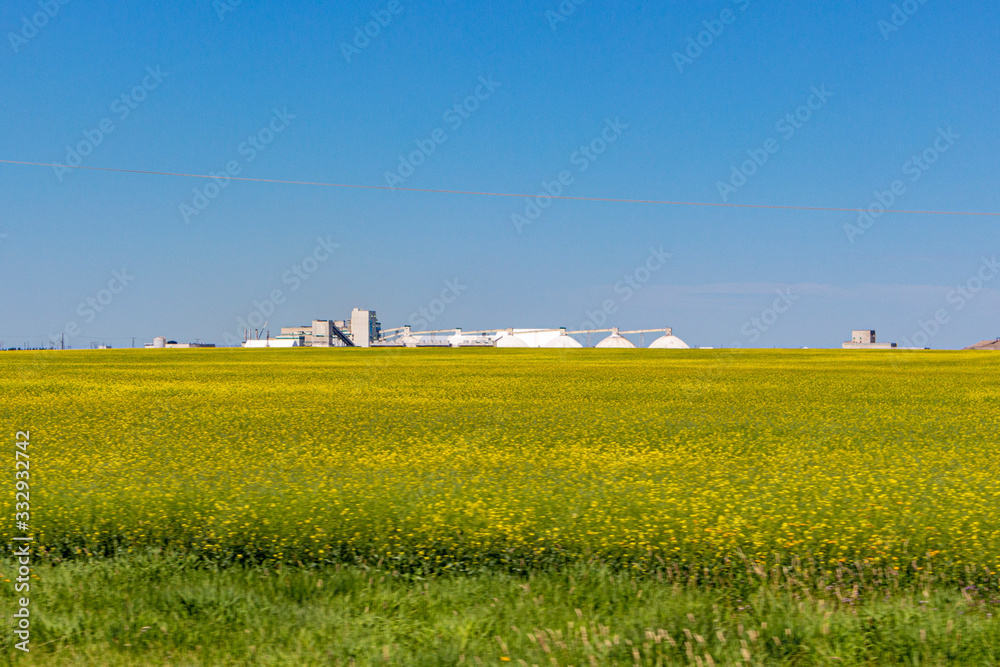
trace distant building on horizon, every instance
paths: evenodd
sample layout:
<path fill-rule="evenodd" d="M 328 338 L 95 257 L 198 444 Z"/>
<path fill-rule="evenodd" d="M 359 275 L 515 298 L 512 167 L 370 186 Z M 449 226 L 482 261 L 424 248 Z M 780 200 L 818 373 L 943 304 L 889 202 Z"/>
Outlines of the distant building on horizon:
<path fill-rule="evenodd" d="M 852 341 L 842 343 L 842 349 L 892 349 L 897 347 L 897 343 L 880 343 L 876 342 L 876 330 L 852 330 Z"/>
<path fill-rule="evenodd" d="M 155 337 L 152 344 L 146 344 L 144 347 L 148 349 L 180 349 L 203 348 L 214 348 L 216 344 L 204 343 L 179 343 L 176 341 L 169 341 L 163 336 Z"/>
<path fill-rule="evenodd" d="M 281 327 L 279 336 L 272 338 L 263 330 L 246 331 L 242 348 L 263 348 L 276 347 L 280 348 L 303 347 L 370 347 L 380 344 L 383 339 L 383 333 L 375 311 L 354 308 L 349 319 L 343 320 L 313 320 L 311 325 Z"/>

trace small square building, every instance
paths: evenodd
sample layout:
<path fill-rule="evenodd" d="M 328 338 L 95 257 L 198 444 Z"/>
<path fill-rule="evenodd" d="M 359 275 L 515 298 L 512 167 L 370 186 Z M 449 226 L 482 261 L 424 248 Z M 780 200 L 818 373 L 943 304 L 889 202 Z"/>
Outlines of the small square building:
<path fill-rule="evenodd" d="M 889 349 L 896 348 L 896 343 L 880 343 L 876 342 L 876 330 L 852 330 L 852 340 L 849 342 L 843 342 L 842 349 Z"/>

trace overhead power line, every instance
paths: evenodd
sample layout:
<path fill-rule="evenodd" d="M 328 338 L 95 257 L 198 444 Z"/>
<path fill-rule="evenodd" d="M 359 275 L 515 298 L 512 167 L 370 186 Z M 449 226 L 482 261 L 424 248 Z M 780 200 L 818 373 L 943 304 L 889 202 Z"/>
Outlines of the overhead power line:
<path fill-rule="evenodd" d="M 841 212 L 871 212 L 865 208 L 760 204 L 748 204 L 645 199 L 577 196 L 496 192 L 387 186 L 241 177 L 227 175 L 226 179 L 235 181 L 315 186 L 340 188 L 478 196 L 518 198 L 549 197 L 554 200 L 601 202 L 748 209 L 766 209 Z M 209 179 L 219 179 L 219 175 L 172 172 L 84 166 L 71 166 L 59 164 L 8 160 L 0 159 L 0 163 L 122 173 L 194 178 Z M 924 210 L 886 209 L 883 213 L 933 215 L 1000 217 L 1000 212 L 947 211 Z"/>

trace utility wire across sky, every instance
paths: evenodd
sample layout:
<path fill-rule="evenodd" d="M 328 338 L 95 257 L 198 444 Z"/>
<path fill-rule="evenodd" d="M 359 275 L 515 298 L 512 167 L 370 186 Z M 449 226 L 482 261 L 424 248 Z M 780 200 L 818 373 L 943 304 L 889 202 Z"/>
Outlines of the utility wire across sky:
<path fill-rule="evenodd" d="M 759 204 L 749 204 L 622 198 L 552 195 L 544 194 L 554 200 L 560 200 L 704 207 L 842 212 L 870 212 L 864 208 Z M 228 180 L 251 182 L 329 187 L 338 188 L 412 192 L 459 195 L 518 198 L 532 198 L 540 195 L 532 194 L 403 187 L 393 187 L 387 186 L 241 177 L 225 175 Z M 87 166 L 71 166 L 59 164 L 8 160 L 0 159 L 3 164 L 36 166 L 121 173 L 208 179 L 217 179 L 221 176 L 213 175 Z M 883 213 L 926 215 L 1000 217 L 1000 212 L 948 211 L 925 210 L 885 209 Z"/>

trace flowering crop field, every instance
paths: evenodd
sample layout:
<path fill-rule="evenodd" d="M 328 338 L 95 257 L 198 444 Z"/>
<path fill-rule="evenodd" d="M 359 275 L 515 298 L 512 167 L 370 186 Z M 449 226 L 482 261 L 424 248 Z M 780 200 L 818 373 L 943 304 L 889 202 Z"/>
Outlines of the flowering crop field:
<path fill-rule="evenodd" d="M 18 429 L 31 431 L 31 522 L 39 547 L 54 558 L 82 558 L 162 546 L 221 562 L 370 563 L 401 571 L 523 570 L 591 561 L 641 572 L 667 568 L 701 577 L 807 559 L 823 570 L 864 566 L 903 577 L 928 570 L 955 582 L 1000 568 L 1000 354 L 951 352 L 562 350 L 221 350 L 20 351 L 0 355 L 0 417 L 9 443 Z M 14 516 L 14 486 L 3 490 L 8 516 Z M 4 521 L 0 531 L 9 544 L 14 526 Z"/>

